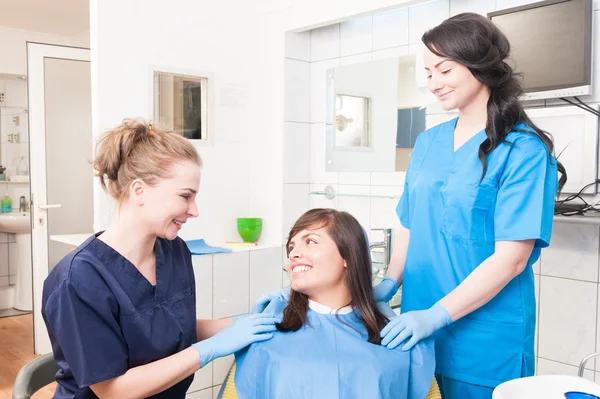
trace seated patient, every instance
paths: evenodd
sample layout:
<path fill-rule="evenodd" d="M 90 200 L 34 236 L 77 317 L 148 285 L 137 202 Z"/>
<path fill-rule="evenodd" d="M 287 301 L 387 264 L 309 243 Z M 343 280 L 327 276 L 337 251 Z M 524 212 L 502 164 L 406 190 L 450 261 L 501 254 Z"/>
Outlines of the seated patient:
<path fill-rule="evenodd" d="M 282 399 L 286 398 L 303 399 L 309 398 L 422 399 L 426 397 L 432 384 L 435 365 L 432 340 L 425 340 L 410 351 L 404 352 L 399 348 L 392 350 L 380 345 L 380 331 L 395 314 L 388 306 L 378 308 L 374 300 L 371 279 L 371 266 L 368 244 L 362 228 L 355 218 L 349 214 L 331 209 L 313 209 L 301 216 L 290 232 L 287 244 L 288 261 L 287 270 L 291 277 L 291 292 L 288 302 L 283 298 L 272 300 L 263 312 L 283 317 L 272 340 L 253 344 L 236 354 L 235 387 L 239 399 L 260 398 Z"/>

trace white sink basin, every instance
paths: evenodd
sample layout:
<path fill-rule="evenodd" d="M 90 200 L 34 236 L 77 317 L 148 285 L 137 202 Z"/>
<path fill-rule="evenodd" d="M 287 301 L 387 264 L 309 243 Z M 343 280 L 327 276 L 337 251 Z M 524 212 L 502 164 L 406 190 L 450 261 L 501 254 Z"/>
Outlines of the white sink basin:
<path fill-rule="evenodd" d="M 494 389 L 492 399 L 565 399 L 565 393 L 574 391 L 588 393 L 596 396 L 600 395 L 600 386 L 592 382 L 580 377 L 564 375 L 542 375 L 540 376 L 528 377 L 511 380 L 502 384 Z"/>
<path fill-rule="evenodd" d="M 28 212 L 12 212 L 10 213 L 0 213 L 0 232 L 20 234 L 31 234 L 30 213 Z"/>

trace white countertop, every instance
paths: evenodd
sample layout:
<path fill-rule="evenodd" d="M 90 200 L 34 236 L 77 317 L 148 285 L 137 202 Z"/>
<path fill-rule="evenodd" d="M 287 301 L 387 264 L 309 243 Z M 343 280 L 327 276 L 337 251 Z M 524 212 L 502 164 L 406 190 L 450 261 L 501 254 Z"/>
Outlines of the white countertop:
<path fill-rule="evenodd" d="M 50 238 L 53 241 L 58 242 L 77 247 L 87 240 L 94 233 L 90 233 L 86 234 L 73 234 L 55 235 L 51 235 Z M 247 251 L 260 250 L 264 249 L 271 248 L 281 247 L 281 245 L 271 244 L 260 244 L 256 246 L 229 246 L 224 243 L 222 244 L 215 245 L 211 244 L 211 245 L 220 247 L 229 248 L 234 252 L 240 252 Z"/>
<path fill-rule="evenodd" d="M 77 247 L 87 240 L 94 233 L 88 233 L 86 234 L 77 234 L 55 235 L 50 235 L 50 240 L 66 244 Z"/>

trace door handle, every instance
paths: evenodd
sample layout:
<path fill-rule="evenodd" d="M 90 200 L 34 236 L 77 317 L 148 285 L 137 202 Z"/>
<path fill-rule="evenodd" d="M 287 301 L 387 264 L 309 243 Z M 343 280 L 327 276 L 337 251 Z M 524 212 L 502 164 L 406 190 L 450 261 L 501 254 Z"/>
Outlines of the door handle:
<path fill-rule="evenodd" d="M 40 210 L 44 210 L 56 208 L 61 208 L 62 206 L 62 204 L 41 204 L 37 206 Z"/>

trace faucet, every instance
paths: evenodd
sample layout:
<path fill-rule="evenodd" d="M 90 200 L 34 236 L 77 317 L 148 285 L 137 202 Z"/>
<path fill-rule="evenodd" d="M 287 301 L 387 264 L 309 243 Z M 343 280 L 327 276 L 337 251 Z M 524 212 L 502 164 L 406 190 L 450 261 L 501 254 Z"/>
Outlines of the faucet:
<path fill-rule="evenodd" d="M 389 262 L 391 258 L 391 254 L 393 245 L 393 229 L 389 228 L 384 228 L 380 229 L 372 229 L 372 231 L 382 231 L 384 236 L 382 241 L 374 242 L 370 243 L 370 250 L 377 248 L 382 248 L 384 251 L 384 259 L 383 272 L 385 273 L 389 265 Z"/>

